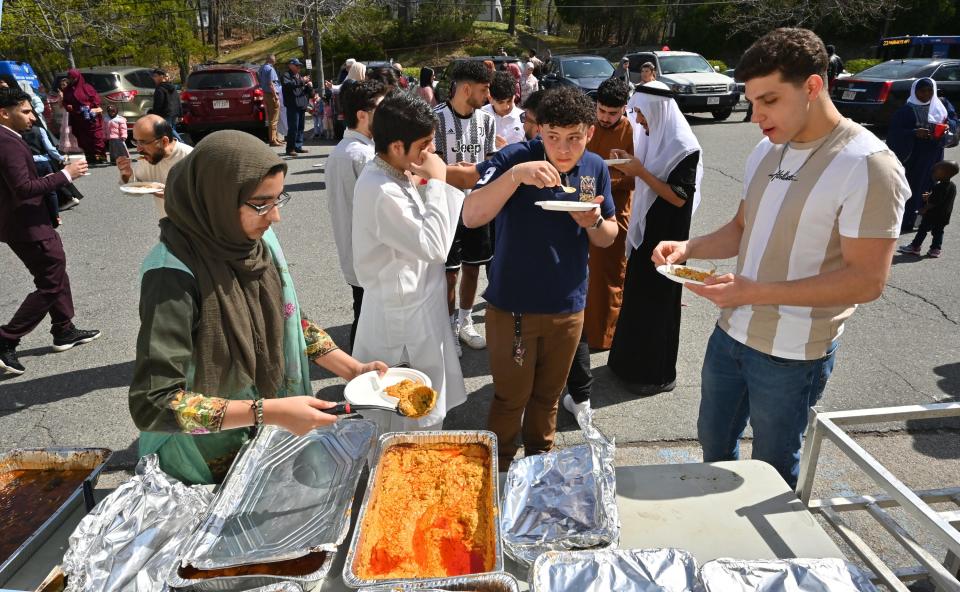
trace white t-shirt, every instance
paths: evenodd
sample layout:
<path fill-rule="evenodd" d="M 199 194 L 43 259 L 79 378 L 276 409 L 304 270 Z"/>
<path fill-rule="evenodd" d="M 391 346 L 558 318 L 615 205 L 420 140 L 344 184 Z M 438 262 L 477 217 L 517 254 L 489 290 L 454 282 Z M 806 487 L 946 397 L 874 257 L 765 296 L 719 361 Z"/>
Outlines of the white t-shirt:
<path fill-rule="evenodd" d="M 737 274 L 759 282 L 791 281 L 819 275 L 843 267 L 840 238 L 897 238 L 906 200 L 911 195 L 903 168 L 893 153 L 875 135 L 848 119 L 843 119 L 836 129 L 824 139 L 804 144 L 775 145 L 765 138 L 757 146 L 747 161 L 743 198 L 745 225 L 738 254 Z M 756 350 L 778 357 L 797 360 L 814 360 L 825 356 L 833 342 L 842 334 L 844 321 L 852 315 L 856 304 L 829 307 L 811 307 L 776 305 L 750 305 L 723 309 L 718 325 L 734 339 Z"/>
<path fill-rule="evenodd" d="M 445 102 L 435 108 L 434 113 L 438 120 L 435 136 L 436 153 L 449 165 L 462 162 L 477 163 L 486 160 L 487 155 L 496 151 L 495 141 L 496 127 L 493 117 L 481 109 L 475 110 L 469 117 L 463 118 L 455 113 L 449 103 Z"/>
<path fill-rule="evenodd" d="M 511 111 L 506 115 L 502 117 L 496 113 L 492 104 L 488 104 L 481 109 L 493 116 L 495 122 L 497 135 L 502 137 L 510 144 L 526 141 L 521 116 L 525 111 L 514 105 Z"/>
<path fill-rule="evenodd" d="M 166 157 L 156 164 L 151 164 L 141 157 L 132 164 L 133 175 L 128 182 L 157 182 L 166 184 L 168 174 L 173 166 L 193 151 L 192 147 L 183 142 L 174 140 L 175 144 L 174 148 L 170 155 Z M 166 217 L 163 198 L 154 196 L 156 210 L 159 218 Z"/>

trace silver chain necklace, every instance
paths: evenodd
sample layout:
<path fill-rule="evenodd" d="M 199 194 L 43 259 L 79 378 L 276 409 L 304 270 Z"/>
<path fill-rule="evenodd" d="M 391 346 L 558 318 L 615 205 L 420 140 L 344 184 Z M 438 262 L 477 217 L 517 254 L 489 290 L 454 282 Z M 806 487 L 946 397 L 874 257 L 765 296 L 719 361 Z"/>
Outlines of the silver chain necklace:
<path fill-rule="evenodd" d="M 779 180 L 793 182 L 798 181 L 798 174 L 818 151 L 829 142 L 836 130 L 840 127 L 838 123 L 819 146 L 815 148 L 794 172 L 782 170 L 782 163 L 785 155 L 789 147 L 789 142 L 784 145 L 778 164 L 777 170 L 773 173 L 767 176 L 772 180 Z"/>

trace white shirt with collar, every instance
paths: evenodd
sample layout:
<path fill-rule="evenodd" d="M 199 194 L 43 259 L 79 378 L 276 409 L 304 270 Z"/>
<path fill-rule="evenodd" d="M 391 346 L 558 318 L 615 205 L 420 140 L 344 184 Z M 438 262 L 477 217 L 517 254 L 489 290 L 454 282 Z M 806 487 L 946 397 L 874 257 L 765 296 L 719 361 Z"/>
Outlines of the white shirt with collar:
<path fill-rule="evenodd" d="M 501 116 L 496 113 L 492 104 L 483 106 L 482 110 L 492 115 L 495 121 L 497 134 L 505 139 L 509 145 L 510 144 L 526 141 L 521 115 L 525 112 L 515 105 L 507 115 Z"/>
<path fill-rule="evenodd" d="M 327 203 L 341 270 L 346 282 L 352 286 L 360 286 L 354 269 L 352 239 L 354 189 L 363 168 L 375 157 L 374 143 L 372 139 L 353 129 L 347 129 L 342 139 L 328 157 L 325 169 L 325 178 L 328 197 Z"/>

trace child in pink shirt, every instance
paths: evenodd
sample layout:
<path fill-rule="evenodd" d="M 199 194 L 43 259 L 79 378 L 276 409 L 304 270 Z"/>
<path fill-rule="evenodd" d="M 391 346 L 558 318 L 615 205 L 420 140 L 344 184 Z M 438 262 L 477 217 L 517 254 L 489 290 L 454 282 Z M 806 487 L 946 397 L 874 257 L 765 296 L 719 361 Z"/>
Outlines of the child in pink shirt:
<path fill-rule="evenodd" d="M 103 119 L 104 135 L 108 143 L 109 155 L 112 162 L 116 163 L 118 157 L 128 157 L 129 155 L 126 145 L 127 133 L 127 120 L 121 115 L 119 115 L 116 107 L 112 105 L 107 105 L 107 112 L 108 117 Z"/>

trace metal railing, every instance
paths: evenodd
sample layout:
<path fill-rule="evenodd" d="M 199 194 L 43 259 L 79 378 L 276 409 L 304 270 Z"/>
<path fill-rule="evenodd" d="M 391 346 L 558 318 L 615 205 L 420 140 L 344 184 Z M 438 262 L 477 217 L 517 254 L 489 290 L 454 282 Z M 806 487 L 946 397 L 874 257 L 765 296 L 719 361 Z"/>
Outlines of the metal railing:
<path fill-rule="evenodd" d="M 960 592 L 960 582 L 957 578 L 960 568 L 960 510 L 939 512 L 931 507 L 931 503 L 952 502 L 960 508 L 960 485 L 936 489 L 912 491 L 842 430 L 843 426 L 899 421 L 960 417 L 960 403 L 941 403 L 838 412 L 820 412 L 813 408 L 806 432 L 796 493 L 809 510 L 823 517 L 873 572 L 872 579 L 898 592 L 908 592 L 905 582 L 928 576 L 939 591 Z M 885 494 L 823 499 L 810 499 L 823 438 L 828 439 L 883 490 Z M 917 566 L 895 569 L 889 567 L 852 528 L 843 521 L 840 514 L 851 511 L 866 511 L 918 562 Z M 948 551 L 943 562 L 932 556 L 885 508 L 899 507 L 915 520 L 926 534 L 945 546 Z"/>

